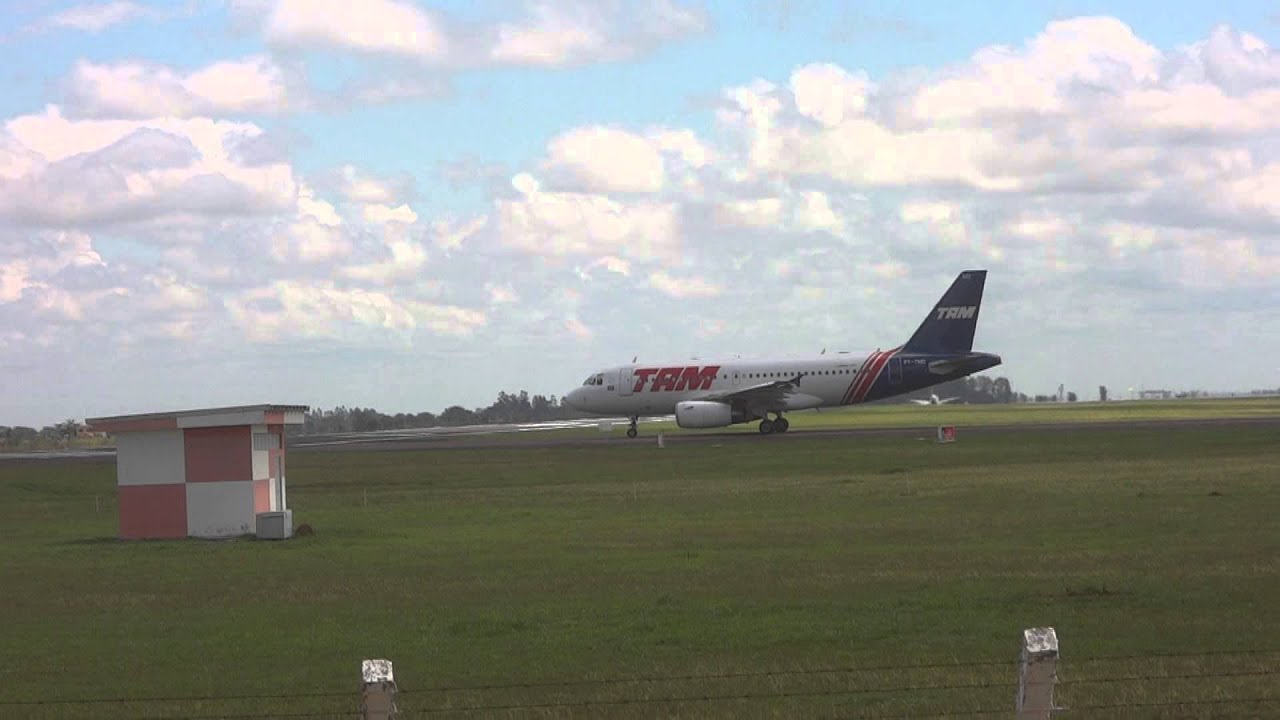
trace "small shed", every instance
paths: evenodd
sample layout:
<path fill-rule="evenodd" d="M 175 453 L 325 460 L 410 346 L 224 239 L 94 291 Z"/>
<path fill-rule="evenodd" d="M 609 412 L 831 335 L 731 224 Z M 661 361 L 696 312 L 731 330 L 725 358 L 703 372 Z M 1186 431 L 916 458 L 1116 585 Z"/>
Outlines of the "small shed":
<path fill-rule="evenodd" d="M 232 537 L 254 533 L 258 514 L 286 511 L 285 470 L 285 426 L 302 424 L 308 406 L 267 404 L 85 419 L 91 430 L 110 433 L 116 437 L 119 520 L 119 536 L 123 539 L 200 537 L 205 538 Z"/>

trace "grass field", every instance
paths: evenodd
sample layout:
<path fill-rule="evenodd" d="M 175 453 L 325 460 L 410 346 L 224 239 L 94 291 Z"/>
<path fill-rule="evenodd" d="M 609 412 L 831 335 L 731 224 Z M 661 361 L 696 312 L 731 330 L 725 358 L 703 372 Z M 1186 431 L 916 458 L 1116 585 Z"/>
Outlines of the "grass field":
<path fill-rule="evenodd" d="M 1079 717 L 1266 717 L 1280 715 L 1280 528 L 1280 425 L 1159 430 L 1114 427 L 1056 432 L 982 433 L 942 446 L 905 437 L 821 438 L 655 447 L 624 442 L 587 448 L 292 454 L 289 497 L 298 523 L 310 523 L 317 534 L 287 542 L 115 542 L 114 465 L 100 462 L 0 463 L 0 716 L 34 718 L 198 717 L 351 711 L 361 657 L 394 659 L 408 717 L 920 717 L 991 710 L 1009 716 L 1021 629 L 1055 625 L 1064 648 L 1059 701 Z M 336 697 L 35 705 L 6 704 L 41 698 L 90 699 L 326 693 Z M 545 706 L 451 714 L 442 708 Z M 442 692 L 441 687 L 540 685 Z M 641 677 L 659 680 L 581 683 Z"/>

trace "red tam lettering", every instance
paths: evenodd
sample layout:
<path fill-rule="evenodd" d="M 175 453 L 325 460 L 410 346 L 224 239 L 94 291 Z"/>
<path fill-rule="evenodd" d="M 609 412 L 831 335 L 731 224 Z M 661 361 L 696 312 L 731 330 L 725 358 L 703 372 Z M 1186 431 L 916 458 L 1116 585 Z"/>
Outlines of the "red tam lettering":
<path fill-rule="evenodd" d="M 674 389 L 678 391 L 685 390 L 710 390 L 720 370 L 720 366 L 709 366 L 701 368 L 695 366 L 685 368 L 679 380 Z"/>
<path fill-rule="evenodd" d="M 683 369 L 684 368 L 674 367 L 662 368 L 655 377 L 652 383 L 650 392 L 667 391 L 673 391 Z"/>
<path fill-rule="evenodd" d="M 634 374 L 636 381 L 632 392 L 641 392 L 651 375 L 659 371 L 657 368 L 648 368 L 644 369 L 635 369 Z"/>

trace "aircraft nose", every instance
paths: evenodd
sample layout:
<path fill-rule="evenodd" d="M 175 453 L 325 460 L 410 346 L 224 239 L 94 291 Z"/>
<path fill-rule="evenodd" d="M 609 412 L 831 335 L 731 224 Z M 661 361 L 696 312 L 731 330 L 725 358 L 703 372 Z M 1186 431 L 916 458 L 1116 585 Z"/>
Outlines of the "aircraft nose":
<path fill-rule="evenodd" d="M 565 395 L 563 398 L 564 403 L 574 410 L 581 410 L 582 388 L 575 388 Z"/>

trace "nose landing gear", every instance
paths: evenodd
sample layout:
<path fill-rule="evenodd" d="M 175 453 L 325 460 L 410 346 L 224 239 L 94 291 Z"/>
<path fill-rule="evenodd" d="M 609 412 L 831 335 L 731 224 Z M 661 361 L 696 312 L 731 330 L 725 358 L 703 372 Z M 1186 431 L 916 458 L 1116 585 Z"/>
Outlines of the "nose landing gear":
<path fill-rule="evenodd" d="M 633 439 L 638 436 L 637 421 L 638 423 L 638 416 L 632 416 L 630 419 L 630 425 L 626 433 L 627 437 Z"/>

